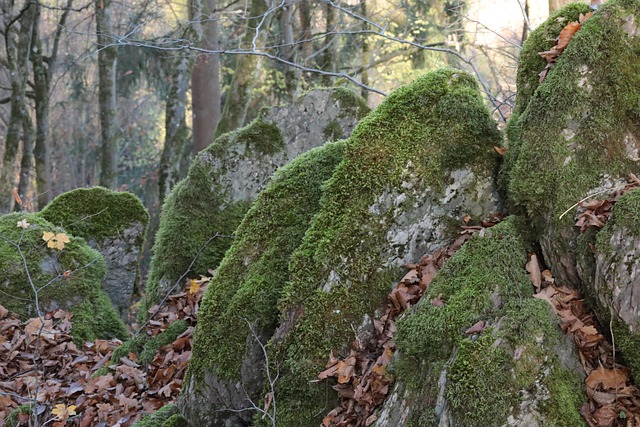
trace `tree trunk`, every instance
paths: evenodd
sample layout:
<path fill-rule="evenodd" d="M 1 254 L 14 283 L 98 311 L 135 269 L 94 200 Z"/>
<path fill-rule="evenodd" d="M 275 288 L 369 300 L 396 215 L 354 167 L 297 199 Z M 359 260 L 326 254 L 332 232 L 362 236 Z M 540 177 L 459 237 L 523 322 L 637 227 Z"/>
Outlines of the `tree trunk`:
<path fill-rule="evenodd" d="M 28 195 L 29 193 L 29 186 L 31 182 L 31 172 L 33 156 L 34 129 L 31 117 L 26 107 L 26 103 L 23 102 L 21 116 L 22 120 L 22 156 L 20 166 L 19 182 L 18 187 L 18 192 L 23 198 L 24 202 L 28 202 L 30 198 Z M 13 209 L 19 211 L 22 207 L 15 204 Z"/>
<path fill-rule="evenodd" d="M 370 59 L 369 50 L 368 36 L 366 34 L 361 37 L 361 65 L 362 63 L 361 81 L 364 85 L 369 86 L 369 80 L 368 67 Z M 362 30 L 366 31 L 370 28 L 366 22 L 367 17 L 367 13 L 366 0 L 360 0 L 360 15 L 366 19 L 362 21 Z M 368 102 L 369 91 L 365 89 L 362 89 L 360 95 Z"/>
<path fill-rule="evenodd" d="M 117 50 L 116 46 L 109 46 L 112 33 L 110 12 L 111 0 L 96 0 L 95 4 L 97 37 L 98 53 L 99 88 L 99 99 L 101 134 L 101 166 L 100 185 L 115 190 L 117 186 L 117 153 L 116 128 L 116 92 L 115 94 Z"/>
<path fill-rule="evenodd" d="M 236 129 L 244 125 L 246 120 L 248 108 L 250 104 L 251 91 L 254 87 L 260 63 L 260 57 L 256 55 L 240 55 L 237 60 L 235 71 L 230 87 L 225 97 L 225 101 L 220 120 L 216 129 L 215 137 Z M 268 4 L 263 0 L 253 0 L 248 14 L 253 18 L 248 20 L 243 42 L 243 49 L 254 49 L 254 39 L 256 49 L 261 49 L 268 34 L 272 14 L 270 14 L 262 21 L 263 14 L 267 11 Z M 261 27 L 256 37 L 256 29 L 261 23 Z"/>
<path fill-rule="evenodd" d="M 22 128 L 26 120 L 31 120 L 29 116 L 25 98 L 28 75 L 28 64 L 35 8 L 30 4 L 19 19 L 20 27 L 18 31 L 11 28 L 6 29 L 5 39 L 7 58 L 7 64 L 11 81 L 11 102 L 9 122 L 5 142 L 5 148 L 0 176 L 0 186 L 2 193 L 0 200 L 0 212 L 8 212 L 11 208 L 13 200 L 11 194 L 15 186 L 15 166 L 20 144 Z M 23 152 L 28 151 L 32 147 L 23 147 Z"/>
<path fill-rule="evenodd" d="M 323 47 L 324 51 L 318 63 L 319 68 L 324 71 L 331 71 L 335 70 L 335 66 L 334 43 L 335 35 L 328 35 L 324 41 Z M 334 8 L 329 4 L 325 2 L 324 7 L 326 23 L 326 28 L 325 30 L 327 33 L 335 31 L 336 19 L 336 13 Z M 332 76 L 323 75 L 321 80 L 323 85 L 328 87 L 332 86 Z"/>
<path fill-rule="evenodd" d="M 213 140 L 216 127 L 219 120 L 221 109 L 221 94 L 219 72 L 220 59 L 218 53 L 202 53 L 197 56 L 195 65 L 192 72 L 191 81 L 193 128 L 193 138 L 192 153 L 195 154 L 208 146 Z M 218 24 L 215 14 L 216 6 L 216 0 L 194 0 L 191 5 L 192 24 L 198 39 L 198 46 L 203 49 L 214 51 L 219 49 Z"/>
<path fill-rule="evenodd" d="M 293 30 L 293 7 L 292 0 L 284 0 L 284 5 L 281 11 L 280 20 L 281 42 L 284 46 L 283 49 L 282 58 L 292 63 L 295 59 L 295 50 Z M 284 75 L 287 94 L 290 102 L 294 99 L 298 80 L 295 69 L 284 64 Z"/>
<path fill-rule="evenodd" d="M 161 205 L 173 186 L 185 175 L 185 171 L 182 167 L 184 154 L 189 155 L 186 149 L 189 135 L 189 131 L 186 121 L 186 106 L 189 77 L 193 62 L 189 56 L 181 56 L 172 60 L 171 80 L 166 100 L 165 127 L 165 140 L 161 157 L 159 176 L 159 200 Z"/>

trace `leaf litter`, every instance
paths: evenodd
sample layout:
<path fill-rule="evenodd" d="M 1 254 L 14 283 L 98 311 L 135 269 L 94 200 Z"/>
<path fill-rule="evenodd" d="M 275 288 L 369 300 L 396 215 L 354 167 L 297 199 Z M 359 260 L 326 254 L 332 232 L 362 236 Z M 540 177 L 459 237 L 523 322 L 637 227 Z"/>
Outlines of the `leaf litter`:
<path fill-rule="evenodd" d="M 123 343 L 119 340 L 97 340 L 85 343 L 80 349 L 74 344 L 71 334 L 71 313 L 59 309 L 46 313 L 42 319 L 36 318 L 23 321 L 0 305 L 0 427 L 10 412 L 22 404 L 31 404 L 42 423 L 49 421 L 52 427 L 75 426 L 84 427 L 131 426 L 145 415 L 175 401 L 180 391 L 191 352 L 191 341 L 200 302 L 211 278 L 205 277 L 187 281 L 184 292 L 169 296 L 163 307 L 153 306 L 148 311 L 156 315 L 139 333 L 152 337 L 166 330 L 170 324 L 179 319 L 185 320 L 189 326 L 177 339 L 161 348 L 149 366 L 140 366 L 136 353 L 129 353 L 118 362 L 109 366 L 113 351 Z M 29 425 L 29 414 L 20 414 L 18 420 L 20 427 Z M 109 371 L 106 375 L 91 377 L 97 370 L 108 366 Z"/>

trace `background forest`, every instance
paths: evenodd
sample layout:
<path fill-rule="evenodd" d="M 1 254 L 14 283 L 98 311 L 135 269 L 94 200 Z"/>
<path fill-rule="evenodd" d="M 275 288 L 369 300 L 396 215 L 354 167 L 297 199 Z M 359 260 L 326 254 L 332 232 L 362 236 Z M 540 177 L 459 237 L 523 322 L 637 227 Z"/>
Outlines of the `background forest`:
<path fill-rule="evenodd" d="M 164 197 L 186 171 L 190 158 L 220 135 L 250 122 L 263 106 L 287 104 L 307 90 L 320 86 L 344 86 L 354 89 L 374 108 L 388 92 L 431 69 L 447 65 L 469 70 L 478 78 L 497 119 L 503 124 L 514 104 L 516 63 L 520 45 L 533 27 L 566 1 L 562 0 L 263 0 L 1 0 L 0 9 L 0 213 L 14 210 L 14 189 L 37 210 L 59 194 L 74 188 L 98 185 L 137 193 L 155 218 Z M 150 236 L 156 231 L 152 221 Z"/>

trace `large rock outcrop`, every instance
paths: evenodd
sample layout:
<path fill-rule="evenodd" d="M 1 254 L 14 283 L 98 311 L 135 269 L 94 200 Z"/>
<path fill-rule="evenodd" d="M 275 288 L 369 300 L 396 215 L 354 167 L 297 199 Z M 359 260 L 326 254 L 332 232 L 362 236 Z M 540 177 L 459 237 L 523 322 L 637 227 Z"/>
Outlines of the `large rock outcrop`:
<path fill-rule="evenodd" d="M 260 398 L 265 379 L 259 367 L 268 359 L 279 374 L 276 385 L 278 426 L 316 426 L 335 402 L 336 394 L 325 386 L 310 382 L 322 370 L 330 349 L 340 353 L 353 338 L 353 327 L 368 327 L 377 308 L 383 305 L 391 285 L 402 275 L 401 264 L 418 259 L 425 251 L 449 244 L 455 224 L 460 224 L 466 214 L 475 222 L 497 208 L 493 180 L 497 159 L 492 147 L 499 143 L 499 133 L 483 103 L 475 81 L 466 73 L 454 70 L 444 70 L 432 73 L 395 92 L 359 124 L 346 144 L 344 158 L 328 182 L 320 206 L 299 246 L 302 227 L 297 229 L 296 240 L 291 238 L 289 228 L 265 227 L 248 216 L 242 224 L 248 229 L 254 227 L 292 245 L 280 254 L 270 252 L 265 244 L 232 249 L 224 259 L 215 286 L 210 286 L 201 314 L 206 321 L 198 326 L 188 386 L 181 407 L 192 425 L 244 425 L 251 420 L 251 411 L 241 411 Z M 270 210 L 295 212 L 310 203 L 303 197 L 288 208 L 257 206 L 254 215 L 259 218 L 269 214 Z M 272 263 L 276 262 L 286 274 L 270 276 L 268 265 L 254 259 L 266 249 Z M 269 355 L 263 355 L 257 340 L 265 344 L 270 334 Z M 258 313 L 253 334 L 242 324 L 253 320 Z M 228 337 L 229 328 L 242 331 L 238 337 Z"/>
<path fill-rule="evenodd" d="M 127 335 L 126 329 L 102 287 L 102 281 L 105 276 L 105 263 L 101 255 L 89 247 L 83 239 L 73 235 L 45 220 L 39 214 L 14 213 L 0 217 L 0 291 L 3 296 L 2 305 L 10 311 L 17 313 L 24 319 L 32 318 L 58 308 L 72 312 L 72 334 L 78 343 L 99 338 L 123 338 Z"/>
<path fill-rule="evenodd" d="M 309 92 L 289 107 L 278 107 L 263 111 L 252 123 L 236 131 L 223 135 L 196 157 L 191 166 L 187 178 L 179 183 L 168 197 L 163 207 L 160 226 L 156 239 L 147 288 L 147 307 L 156 302 L 173 287 L 180 278 L 189 275 L 206 274 L 208 269 L 215 269 L 231 244 L 230 237 L 259 193 L 264 188 L 275 170 L 303 153 L 328 141 L 348 137 L 357 122 L 369 111 L 362 99 L 347 89 L 321 89 Z"/>
<path fill-rule="evenodd" d="M 418 306 L 397 323 L 396 385 L 377 415 L 376 427 L 432 426 L 437 427 L 472 426 L 539 426 L 572 427 L 587 426 L 580 416 L 580 408 L 586 399 L 582 383 L 584 375 L 573 344 L 560 330 L 556 316 L 547 302 L 531 298 L 533 287 L 523 267 L 527 260 L 525 246 L 513 217 L 479 235 L 476 235 L 452 257 L 434 279 Z M 477 321 L 485 321 L 485 327 L 480 334 L 464 334 Z M 430 304 L 436 298 L 442 301 L 442 305 Z"/>
<path fill-rule="evenodd" d="M 138 281 L 138 265 L 149 216 L 143 205 L 135 195 L 125 192 L 117 192 L 100 187 L 81 188 L 59 195 L 40 212 L 41 216 L 56 225 L 64 228 L 74 235 L 85 239 L 90 246 L 98 251 L 105 259 L 107 271 L 102 286 L 122 317 L 126 318 L 133 293 Z"/>
<path fill-rule="evenodd" d="M 518 74 L 518 105 L 508 129 L 509 145 L 505 174 L 509 197 L 513 206 L 528 216 L 539 240 L 546 261 L 560 282 L 582 289 L 587 298 L 593 301 L 600 321 L 604 324 L 612 324 L 615 340 L 636 377 L 640 376 L 640 362 L 637 357 L 640 340 L 638 332 L 638 306 L 632 295 L 636 287 L 635 230 L 627 224 L 633 224 L 638 213 L 628 208 L 637 196 L 628 194 L 613 216 L 613 223 L 598 233 L 593 229 L 582 234 L 574 224 L 580 209 L 571 208 L 586 197 L 609 198 L 618 190 L 628 174 L 640 172 L 640 31 L 640 3 L 634 0 L 610 0 L 584 22 L 541 84 L 537 75 L 546 65 L 536 54 L 549 49 L 554 44 L 553 39 L 568 22 L 578 20 L 580 13 L 588 13 L 588 6 L 579 4 L 570 5 L 553 14 L 547 22 L 534 32 L 525 45 Z"/>

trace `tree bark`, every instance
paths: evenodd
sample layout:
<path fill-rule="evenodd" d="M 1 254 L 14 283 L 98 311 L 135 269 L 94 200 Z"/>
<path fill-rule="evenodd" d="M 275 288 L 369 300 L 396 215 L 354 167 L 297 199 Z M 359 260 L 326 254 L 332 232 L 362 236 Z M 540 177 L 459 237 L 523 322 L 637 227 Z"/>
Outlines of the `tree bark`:
<path fill-rule="evenodd" d="M 2 193 L 0 200 L 0 212 L 8 212 L 11 208 L 13 200 L 11 194 L 15 186 L 15 167 L 20 145 L 22 129 L 27 120 L 31 120 L 26 103 L 26 90 L 28 75 L 28 65 L 35 8 L 30 4 L 21 11 L 18 20 L 20 27 L 16 32 L 15 27 L 5 29 L 5 40 L 11 87 L 11 101 L 9 122 L 5 142 L 5 148 L 0 176 L 0 186 Z M 26 150 L 28 155 L 30 155 L 31 146 L 23 146 L 23 156 Z"/>
<path fill-rule="evenodd" d="M 221 95 L 219 71 L 220 62 L 219 53 L 203 53 L 198 55 L 191 75 L 193 145 L 191 153 L 196 154 L 213 142 L 214 135 L 221 111 Z M 191 4 L 191 14 L 192 24 L 198 39 L 198 46 L 203 49 L 215 51 L 219 49 L 218 24 L 215 14 L 216 8 L 216 0 L 194 0 Z"/>
<path fill-rule="evenodd" d="M 111 0 L 96 0 L 95 4 L 97 37 L 98 53 L 99 95 L 100 122 L 101 128 L 101 166 L 100 185 L 107 188 L 116 189 L 117 185 L 117 151 L 116 128 L 116 93 L 115 89 L 116 81 L 116 72 L 117 50 L 116 46 L 109 46 L 112 33 L 111 26 Z"/>
<path fill-rule="evenodd" d="M 280 20 L 281 42 L 284 46 L 282 56 L 287 61 L 294 62 L 295 58 L 295 50 L 293 30 L 293 5 L 292 0 L 284 0 L 284 5 L 281 11 Z M 296 70 L 289 66 L 284 65 L 284 75 L 287 94 L 290 101 L 294 99 L 298 79 L 296 75 Z"/>
<path fill-rule="evenodd" d="M 318 65 L 321 70 L 326 71 L 335 71 L 335 66 L 334 43 L 335 35 L 326 36 L 323 46 L 324 52 L 319 61 Z M 328 33 L 334 31 L 335 31 L 336 19 L 336 13 L 334 8 L 329 4 L 325 2 L 324 6 L 326 25 L 325 31 Z M 322 84 L 328 87 L 332 86 L 332 76 L 323 75 L 321 79 Z"/>

